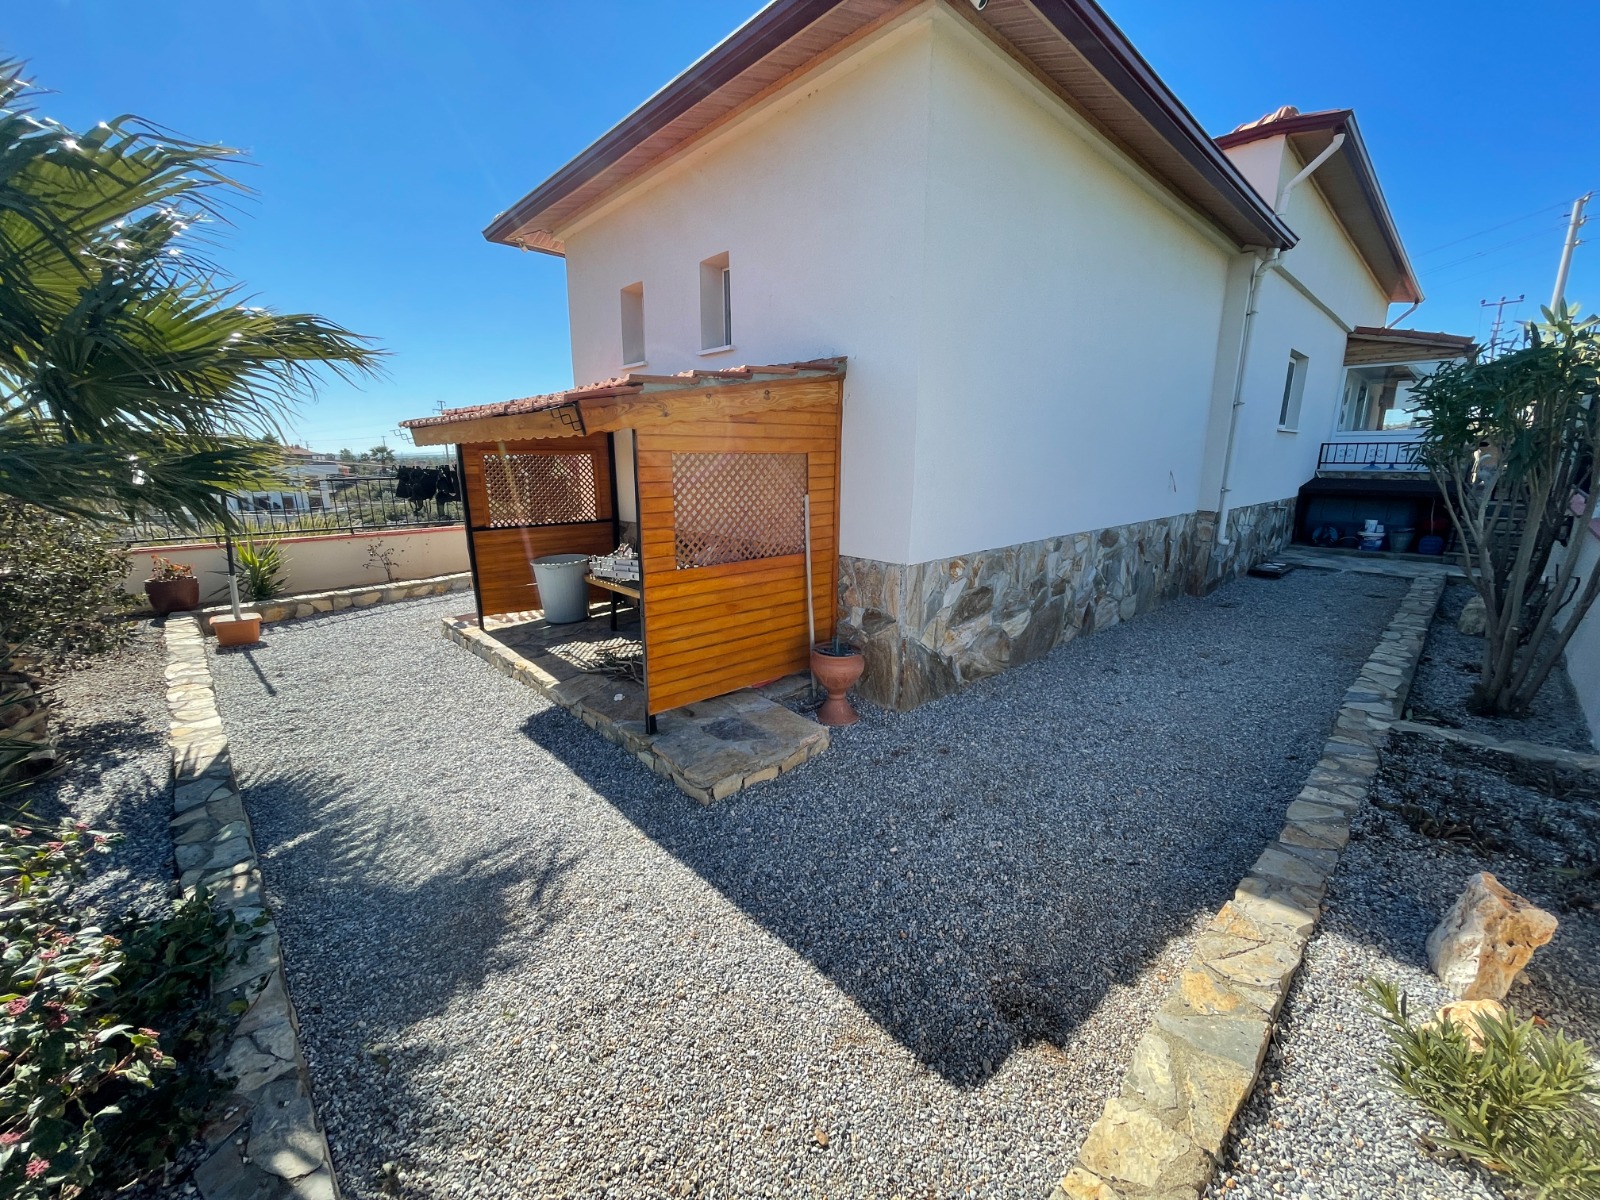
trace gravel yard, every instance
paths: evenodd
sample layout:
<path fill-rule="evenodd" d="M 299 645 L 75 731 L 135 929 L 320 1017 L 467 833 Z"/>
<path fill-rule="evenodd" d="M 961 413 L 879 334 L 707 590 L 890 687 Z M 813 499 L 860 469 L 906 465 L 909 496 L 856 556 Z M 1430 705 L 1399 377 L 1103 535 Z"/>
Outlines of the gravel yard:
<path fill-rule="evenodd" d="M 1485 1200 L 1503 1195 L 1486 1171 L 1426 1155 L 1423 1140 L 1438 1127 L 1386 1087 L 1377 1067 L 1385 1046 L 1379 1021 L 1357 991 L 1371 977 L 1387 978 L 1408 992 L 1414 1013 L 1425 1016 L 1450 998 L 1426 967 L 1425 939 L 1474 873 L 1485 870 L 1556 914 L 1562 923 L 1552 943 L 1540 949 L 1507 1000 L 1511 1007 L 1600 1046 L 1600 921 L 1594 883 L 1576 885 L 1549 870 L 1600 866 L 1600 813 L 1592 782 L 1516 769 L 1507 757 L 1398 733 L 1392 739 L 1369 806 L 1360 812 L 1332 883 L 1324 916 L 1289 997 L 1257 1092 L 1236 1126 L 1236 1139 L 1209 1195 L 1217 1200 L 1258 1200 L 1263 1197 L 1402 1197 L 1420 1200 Z"/>
<path fill-rule="evenodd" d="M 1410 699 L 1413 719 L 1490 735 L 1503 740 L 1523 740 L 1586 752 L 1591 750 L 1589 730 L 1564 667 L 1558 666 L 1535 700 L 1530 713 L 1525 718 L 1485 717 L 1469 712 L 1465 703 L 1480 669 L 1485 644 L 1483 638 L 1459 633 L 1456 623 L 1473 590 L 1466 582 L 1454 581 L 1446 589 L 1419 664 Z"/>
<path fill-rule="evenodd" d="M 141 624 L 125 651 L 100 657 L 85 667 L 57 672 L 46 684 L 53 729 L 66 764 L 61 773 L 35 786 L 26 794 L 36 819 L 46 822 L 68 815 L 100 830 L 123 834 L 124 840 L 109 853 L 90 859 L 90 874 L 77 895 L 103 919 L 134 909 L 146 913 L 165 909 L 174 880 L 173 846 L 169 834 L 171 761 L 167 733 L 163 650 L 159 630 Z"/>
<path fill-rule="evenodd" d="M 440 637 L 439 618 L 463 608 L 460 596 L 367 609 L 268 629 L 261 648 L 214 657 L 220 704 L 261 851 L 322 1114 L 348 1196 L 1042 1196 L 1070 1161 L 1197 928 L 1226 897 L 1272 835 L 1318 753 L 1341 697 L 1404 593 L 1405 581 L 1301 570 L 1280 581 L 1242 580 L 1203 600 L 1185 599 L 906 716 L 869 709 L 814 763 L 713 807 L 699 807 L 572 718 Z"/>

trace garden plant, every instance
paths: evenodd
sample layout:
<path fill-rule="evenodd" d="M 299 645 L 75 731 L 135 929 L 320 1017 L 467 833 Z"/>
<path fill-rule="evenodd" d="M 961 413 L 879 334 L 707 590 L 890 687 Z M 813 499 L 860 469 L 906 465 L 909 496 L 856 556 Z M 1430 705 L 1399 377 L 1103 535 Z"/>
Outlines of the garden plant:
<path fill-rule="evenodd" d="M 1462 547 L 1469 579 L 1483 601 L 1486 617 L 1484 657 L 1470 703 L 1477 711 L 1493 714 L 1524 714 L 1562 656 L 1568 641 L 1600 592 L 1600 570 L 1581 581 L 1576 573 L 1578 555 L 1556 551 L 1563 537 L 1595 520 L 1600 490 L 1590 485 L 1600 450 L 1600 333 L 1595 317 L 1579 320 L 1575 309 L 1565 308 L 1557 314 L 1545 309 L 1546 323 L 1530 327 L 1526 346 L 1495 358 L 1446 365 L 1416 386 L 1422 432 L 1419 454 L 1439 486 Z"/>

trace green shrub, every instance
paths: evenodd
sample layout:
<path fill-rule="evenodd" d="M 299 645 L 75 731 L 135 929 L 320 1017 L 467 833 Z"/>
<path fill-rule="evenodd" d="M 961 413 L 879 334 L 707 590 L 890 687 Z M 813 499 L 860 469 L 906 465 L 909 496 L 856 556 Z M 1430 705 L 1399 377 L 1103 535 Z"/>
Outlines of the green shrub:
<path fill-rule="evenodd" d="M 244 581 L 249 601 L 263 601 L 273 599 L 284 592 L 285 561 L 282 547 L 277 540 L 251 541 L 238 544 L 235 549 L 236 560 L 245 577 Z"/>
<path fill-rule="evenodd" d="M 22 643 L 28 652 L 53 661 L 80 659 L 118 648 L 125 642 L 131 627 L 119 617 L 133 608 L 133 599 L 122 587 L 128 568 L 126 552 L 115 543 L 113 528 L 77 518 L 58 516 L 26 504 L 0 500 L 0 642 Z"/>
<path fill-rule="evenodd" d="M 219 1085 L 204 1065 L 214 1021 L 210 1004 L 210 980 L 225 959 L 229 924 L 217 922 L 205 895 L 178 905 L 172 916 L 154 920 L 130 915 L 106 930 L 84 923 L 68 902 L 88 855 L 105 850 L 113 840 L 78 823 L 67 823 L 46 834 L 31 828 L 25 815 L 0 826 L 0 1102 L 0 1195 L 26 1200 L 115 1189 L 162 1162 L 193 1135 Z"/>
<path fill-rule="evenodd" d="M 1441 1145 L 1508 1177 L 1527 1197 L 1600 1200 L 1600 1084 L 1586 1043 L 1555 1031 L 1546 1031 L 1508 1012 L 1504 1019 L 1485 1014 L 1477 1019 L 1483 1046 L 1476 1049 L 1460 1026 L 1448 1021 L 1429 1026 L 1411 1021 L 1405 997 L 1392 984 L 1370 980 L 1366 992 L 1382 1017 L 1391 1049 L 1383 1066 L 1393 1086 L 1445 1124 Z"/>

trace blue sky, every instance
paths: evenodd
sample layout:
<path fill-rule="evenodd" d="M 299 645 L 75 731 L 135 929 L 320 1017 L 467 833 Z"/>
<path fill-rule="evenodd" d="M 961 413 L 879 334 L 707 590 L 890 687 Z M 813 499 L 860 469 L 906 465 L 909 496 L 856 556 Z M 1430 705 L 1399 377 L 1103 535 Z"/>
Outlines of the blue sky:
<path fill-rule="evenodd" d="M 125 0 L 32 0 L 0 16 L 0 53 L 27 58 L 38 83 L 55 91 L 39 107 L 74 126 L 133 111 L 193 138 L 221 141 L 247 151 L 253 164 L 242 173 L 259 194 L 244 207 L 220 257 L 267 305 L 320 312 L 377 339 L 393 353 L 384 379 L 357 389 L 334 383 L 303 410 L 294 430 L 316 448 L 368 448 L 407 417 L 571 384 L 562 263 L 483 242 L 481 227 L 749 16 L 754 0 L 531 2 L 380 0 L 148 0 L 129 21 Z M 1303 109 L 1353 106 L 1429 299 L 1407 324 L 1487 336 L 1480 299 L 1528 295 L 1510 314 L 1528 318 L 1548 299 L 1571 198 L 1600 186 L 1600 132 L 1586 88 L 1600 17 L 1592 7 L 1352 0 L 1311 5 L 1251 0 L 1106 0 L 1109 12 L 1209 131 L 1219 133 L 1287 102 Z M 1567 298 L 1600 304 L 1600 242 L 1578 249 Z"/>

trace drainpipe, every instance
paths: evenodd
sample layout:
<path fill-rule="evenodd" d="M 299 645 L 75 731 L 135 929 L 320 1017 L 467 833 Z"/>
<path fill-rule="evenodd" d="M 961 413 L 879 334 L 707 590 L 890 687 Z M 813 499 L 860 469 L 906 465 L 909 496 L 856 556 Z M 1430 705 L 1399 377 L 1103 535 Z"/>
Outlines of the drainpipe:
<path fill-rule="evenodd" d="M 1237 360 L 1229 427 L 1222 470 L 1217 523 L 1216 545 L 1228 546 L 1227 523 L 1231 508 L 1229 484 L 1240 410 L 1244 404 L 1243 393 L 1244 374 L 1252 332 L 1260 283 L 1266 272 L 1278 264 L 1283 252 L 1275 247 L 1266 258 L 1259 258 L 1252 272 L 1248 289 Z M 1293 189 L 1308 178 L 1339 150 L 1345 140 L 1345 132 L 1335 133 L 1329 145 L 1280 188 L 1274 207 L 1275 214 L 1281 217 Z"/>

